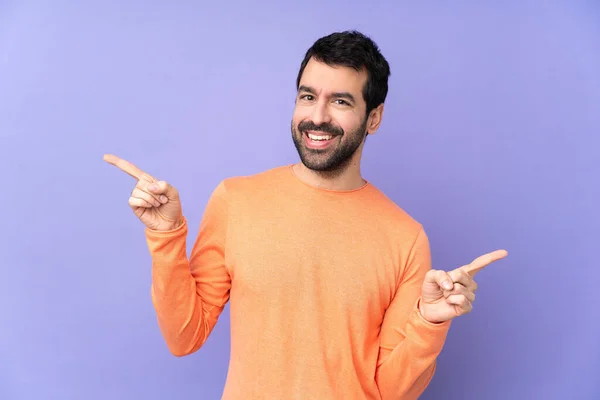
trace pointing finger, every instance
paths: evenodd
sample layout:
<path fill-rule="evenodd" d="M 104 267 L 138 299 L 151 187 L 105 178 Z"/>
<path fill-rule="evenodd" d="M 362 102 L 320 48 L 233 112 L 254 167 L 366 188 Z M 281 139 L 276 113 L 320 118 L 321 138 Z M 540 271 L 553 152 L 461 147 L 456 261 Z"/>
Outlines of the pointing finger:
<path fill-rule="evenodd" d="M 473 277 L 477 273 L 490 264 L 501 259 L 505 258 L 509 253 L 505 250 L 497 250 L 481 256 L 472 261 L 471 263 L 461 268 Z"/>
<path fill-rule="evenodd" d="M 125 172 L 134 178 L 138 180 L 142 179 L 145 176 L 150 176 L 129 162 L 111 154 L 105 154 L 103 158 L 108 163 L 113 165 Z"/>

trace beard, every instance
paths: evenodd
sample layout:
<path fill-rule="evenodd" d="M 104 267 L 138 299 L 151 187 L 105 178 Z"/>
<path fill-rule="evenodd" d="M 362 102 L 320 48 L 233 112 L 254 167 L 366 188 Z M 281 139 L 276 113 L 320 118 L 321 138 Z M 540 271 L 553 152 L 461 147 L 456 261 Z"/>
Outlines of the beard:
<path fill-rule="evenodd" d="M 296 127 L 292 121 L 291 128 L 294 144 L 302 162 L 309 169 L 324 173 L 329 173 L 338 172 L 344 169 L 350 162 L 352 158 L 366 137 L 367 132 L 367 118 L 365 118 L 359 127 L 351 132 L 347 133 L 341 128 L 327 123 L 316 125 L 310 121 L 302 121 Z M 306 131 L 321 132 L 335 136 L 332 140 L 337 141 L 325 149 L 313 149 L 309 148 L 305 145 L 304 138 Z"/>

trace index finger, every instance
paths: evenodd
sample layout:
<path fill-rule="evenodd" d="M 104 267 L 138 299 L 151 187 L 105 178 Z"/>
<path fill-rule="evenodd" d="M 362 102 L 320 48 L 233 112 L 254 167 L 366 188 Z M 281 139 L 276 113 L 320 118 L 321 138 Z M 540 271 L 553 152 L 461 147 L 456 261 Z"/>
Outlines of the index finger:
<path fill-rule="evenodd" d="M 473 277 L 477 273 L 490 264 L 501 259 L 505 258 L 509 253 L 505 250 L 497 250 L 492 252 L 485 254 L 477 258 L 467 265 L 461 268 L 466 272 Z"/>
<path fill-rule="evenodd" d="M 143 175 L 147 175 L 141 170 L 129 162 L 111 154 L 105 154 L 103 158 L 106 162 L 115 166 L 128 174 L 137 180 L 141 180 Z"/>

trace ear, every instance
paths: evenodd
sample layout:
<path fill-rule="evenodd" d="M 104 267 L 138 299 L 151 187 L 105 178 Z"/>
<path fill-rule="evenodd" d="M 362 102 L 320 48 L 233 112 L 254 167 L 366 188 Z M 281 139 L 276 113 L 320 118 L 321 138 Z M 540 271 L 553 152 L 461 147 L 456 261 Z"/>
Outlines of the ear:
<path fill-rule="evenodd" d="M 375 134 L 377 130 L 378 130 L 382 120 L 384 108 L 384 104 L 383 103 L 371 111 L 367 123 L 367 133 L 370 135 Z"/>

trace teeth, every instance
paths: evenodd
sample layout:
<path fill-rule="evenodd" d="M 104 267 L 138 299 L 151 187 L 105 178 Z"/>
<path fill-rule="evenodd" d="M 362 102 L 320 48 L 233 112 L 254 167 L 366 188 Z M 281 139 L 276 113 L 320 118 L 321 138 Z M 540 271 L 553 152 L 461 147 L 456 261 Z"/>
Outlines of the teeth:
<path fill-rule="evenodd" d="M 318 135 L 310 134 L 309 132 L 308 137 L 312 140 L 318 141 L 325 140 L 329 140 L 334 136 L 328 135 L 320 136 Z"/>

